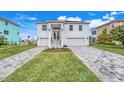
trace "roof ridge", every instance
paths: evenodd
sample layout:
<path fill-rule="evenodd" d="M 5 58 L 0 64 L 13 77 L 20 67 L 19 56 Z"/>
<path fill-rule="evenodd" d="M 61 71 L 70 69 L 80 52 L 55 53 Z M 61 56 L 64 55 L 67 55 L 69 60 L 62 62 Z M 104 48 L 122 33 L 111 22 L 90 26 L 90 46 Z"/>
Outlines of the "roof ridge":
<path fill-rule="evenodd" d="M 0 20 L 6 21 L 17 26 L 21 26 L 20 25 L 15 23 L 16 22 L 13 22 L 10 20 L 0 16 Z"/>
<path fill-rule="evenodd" d="M 113 22 L 117 22 L 120 21 L 118 22 L 124 21 L 124 18 L 123 20 L 121 19 L 117 19 L 113 20 L 110 20 L 110 21 L 100 25 L 92 29 L 95 29 L 105 25 L 109 24 Z"/>

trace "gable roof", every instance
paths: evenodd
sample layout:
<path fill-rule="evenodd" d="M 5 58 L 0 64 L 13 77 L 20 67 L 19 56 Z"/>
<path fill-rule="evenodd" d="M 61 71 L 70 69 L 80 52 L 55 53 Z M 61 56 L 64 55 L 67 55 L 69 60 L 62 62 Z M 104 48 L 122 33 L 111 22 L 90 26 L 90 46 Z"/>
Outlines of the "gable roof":
<path fill-rule="evenodd" d="M 0 17 L 0 20 L 5 21 L 9 23 L 13 24 L 20 27 L 21 26 L 9 20 L 2 17 Z"/>
<path fill-rule="evenodd" d="M 114 22 L 124 22 L 124 20 L 114 20 L 110 21 L 101 25 L 94 28 L 91 30 L 95 29 L 108 25 Z"/>
<path fill-rule="evenodd" d="M 67 23 L 71 24 L 75 23 L 78 24 L 89 24 L 89 22 L 79 21 L 74 21 L 62 20 L 49 20 L 45 22 L 37 22 L 37 24 L 41 24 L 54 23 L 62 23 L 69 24 Z"/>

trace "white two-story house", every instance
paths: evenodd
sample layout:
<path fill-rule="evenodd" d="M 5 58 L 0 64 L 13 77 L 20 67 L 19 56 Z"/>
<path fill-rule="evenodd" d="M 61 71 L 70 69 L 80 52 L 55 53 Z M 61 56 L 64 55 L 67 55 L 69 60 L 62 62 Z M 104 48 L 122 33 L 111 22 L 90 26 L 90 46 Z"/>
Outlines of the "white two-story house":
<path fill-rule="evenodd" d="M 37 42 L 37 46 L 48 46 L 50 48 L 62 48 L 64 46 L 76 46 L 85 45 L 89 45 L 89 24 L 88 22 L 78 21 L 48 21 L 46 22 L 38 22 L 37 25 L 37 35 L 38 39 Z"/>

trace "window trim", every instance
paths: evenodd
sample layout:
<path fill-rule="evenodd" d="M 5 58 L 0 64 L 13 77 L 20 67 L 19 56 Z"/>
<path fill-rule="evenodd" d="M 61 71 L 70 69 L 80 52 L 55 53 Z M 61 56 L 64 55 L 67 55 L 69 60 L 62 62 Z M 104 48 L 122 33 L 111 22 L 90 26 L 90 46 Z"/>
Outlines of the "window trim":
<path fill-rule="evenodd" d="M 69 31 L 73 31 L 73 25 L 69 25 Z M 72 26 L 72 27 L 71 28 L 71 26 Z"/>
<path fill-rule="evenodd" d="M 17 32 L 17 35 L 20 35 L 20 32 Z"/>
<path fill-rule="evenodd" d="M 80 25 L 79 24 L 79 31 L 83 31 L 83 27 L 84 26 Z M 80 26 L 81 26 L 81 30 L 80 27 Z"/>
<path fill-rule="evenodd" d="M 5 21 L 5 25 L 7 26 L 8 24 L 9 23 Z"/>
<path fill-rule="evenodd" d="M 8 30 L 4 30 L 4 35 L 9 35 L 9 31 Z"/>
<path fill-rule="evenodd" d="M 96 33 L 96 30 L 93 30 L 92 33 L 92 35 L 96 35 L 97 31 Z"/>
<path fill-rule="evenodd" d="M 114 28 L 115 27 L 115 23 L 111 23 L 111 28 Z"/>
<path fill-rule="evenodd" d="M 43 24 L 42 26 L 42 31 L 47 31 L 47 24 Z M 46 26 L 46 29 L 43 29 L 44 27 L 43 26 Z"/>

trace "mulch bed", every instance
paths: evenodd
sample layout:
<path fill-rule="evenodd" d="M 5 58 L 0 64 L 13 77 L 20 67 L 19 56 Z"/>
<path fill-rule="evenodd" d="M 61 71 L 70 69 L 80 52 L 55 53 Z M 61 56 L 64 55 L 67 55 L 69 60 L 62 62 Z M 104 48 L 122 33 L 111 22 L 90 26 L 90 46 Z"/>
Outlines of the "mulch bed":
<path fill-rule="evenodd" d="M 49 49 L 50 48 L 46 49 L 43 51 L 41 52 L 70 52 L 72 51 L 68 48 L 53 48 Z"/>

